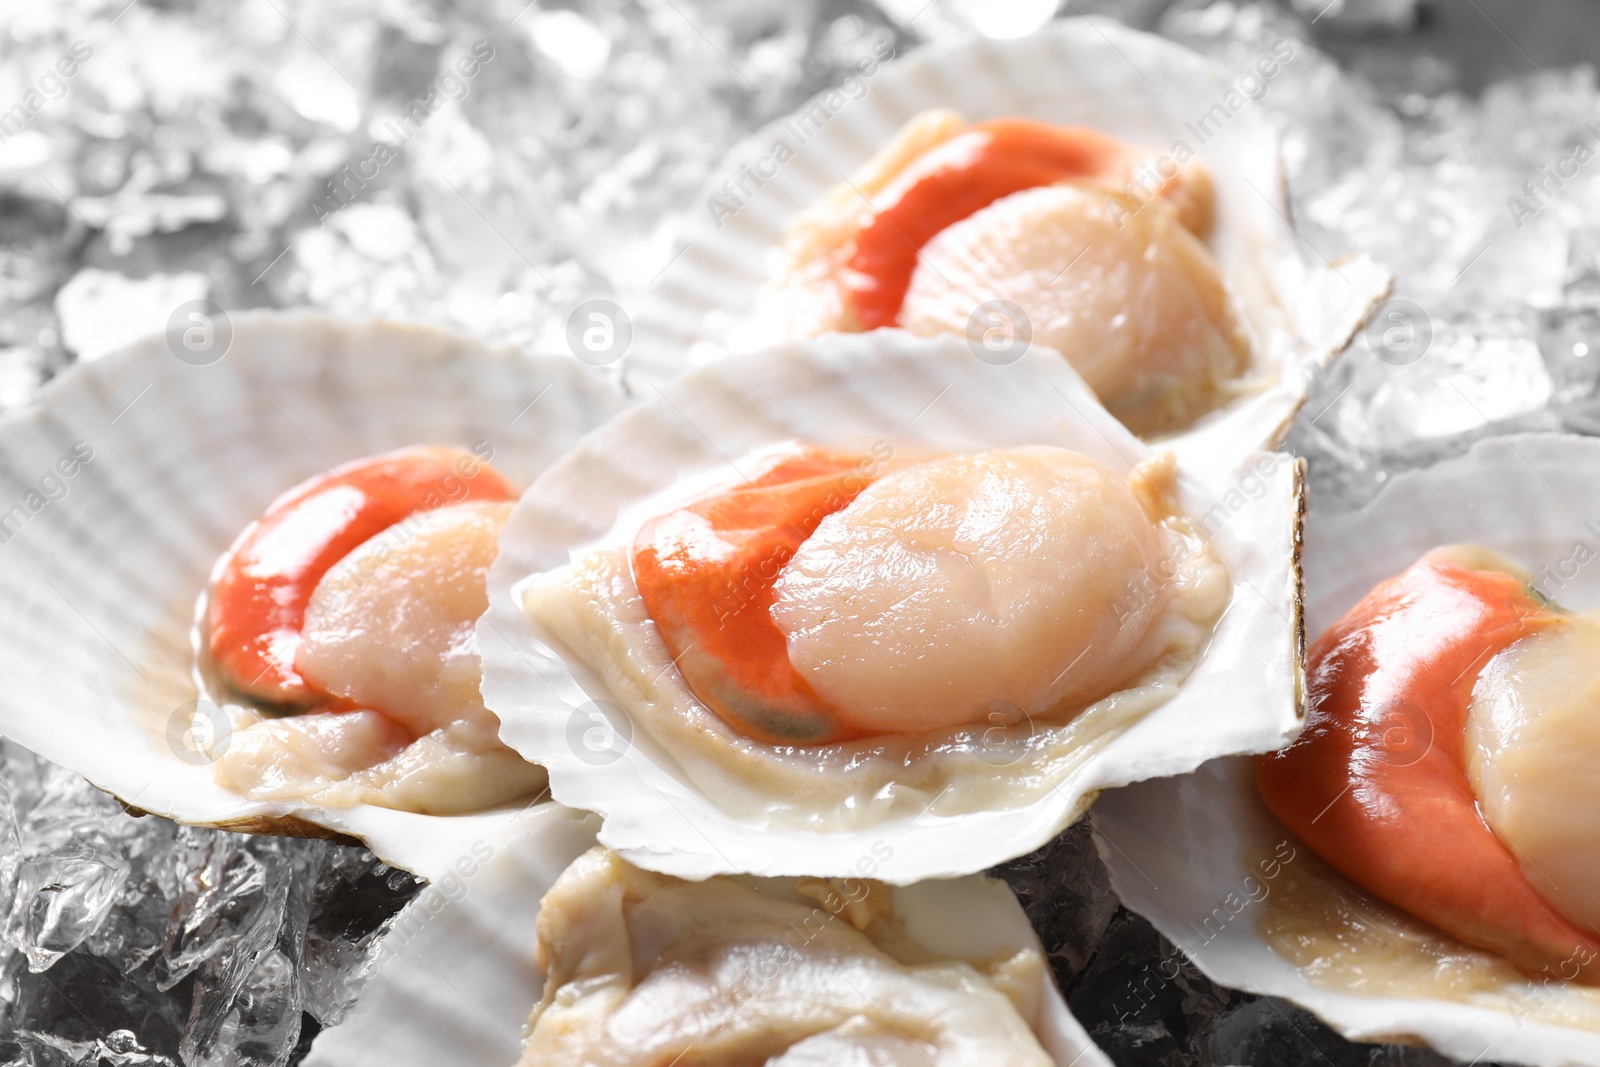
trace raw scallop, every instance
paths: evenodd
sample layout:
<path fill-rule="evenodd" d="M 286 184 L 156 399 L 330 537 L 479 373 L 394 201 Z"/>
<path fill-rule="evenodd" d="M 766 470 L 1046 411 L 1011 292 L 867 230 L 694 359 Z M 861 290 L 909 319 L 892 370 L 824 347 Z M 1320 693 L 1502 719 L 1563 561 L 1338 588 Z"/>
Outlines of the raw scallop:
<path fill-rule="evenodd" d="M 930 460 L 878 480 L 847 507 L 825 518 L 777 578 L 772 615 L 787 638 L 790 659 L 804 678 L 854 726 L 878 732 L 912 732 L 986 721 L 992 709 L 1009 721 L 1091 703 L 1149 667 L 1140 647 L 1167 598 L 1160 576 L 1166 557 L 1156 529 L 1126 481 L 1089 458 L 1064 449 L 1039 447 L 950 456 Z"/>

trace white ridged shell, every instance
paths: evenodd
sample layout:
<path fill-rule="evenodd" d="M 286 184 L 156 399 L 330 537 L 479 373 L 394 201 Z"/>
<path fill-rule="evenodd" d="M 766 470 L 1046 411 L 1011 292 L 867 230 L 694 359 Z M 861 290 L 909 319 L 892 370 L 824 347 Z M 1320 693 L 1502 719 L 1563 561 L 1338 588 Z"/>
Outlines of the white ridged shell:
<path fill-rule="evenodd" d="M 1099 790 L 1157 776 L 1183 773 L 1218 755 L 1276 749 L 1297 731 L 1300 685 L 1297 550 L 1299 467 L 1280 460 L 1254 499 L 1244 499 L 1211 542 L 1234 578 L 1233 598 L 1198 665 L 1173 699 L 1127 729 L 1039 800 L 1026 806 L 954 816 L 926 813 L 835 833 L 783 829 L 729 815 L 683 776 L 643 723 L 634 722 L 632 743 L 616 761 L 602 766 L 581 758 L 568 733 L 575 709 L 591 700 L 614 700 L 602 682 L 570 667 L 539 635 L 512 596 L 511 587 L 524 576 L 566 564 L 573 551 L 610 531 L 620 513 L 687 476 L 715 470 L 736 477 L 728 462 L 761 447 L 795 440 L 859 451 L 882 438 L 906 455 L 1041 443 L 1072 447 L 1123 473 L 1151 452 L 1103 410 L 1065 360 L 1034 350 L 1009 367 L 981 363 L 958 338 L 926 339 L 888 330 L 798 342 L 695 369 L 593 433 L 529 489 L 503 532 L 480 634 L 505 635 L 511 643 L 484 640 L 484 700 L 501 718 L 504 741 L 548 768 L 556 800 L 606 817 L 600 840 L 638 866 L 693 879 L 719 873 L 848 876 L 876 842 L 887 842 L 894 853 L 872 876 L 896 884 L 973 873 L 1041 846 L 1076 818 Z M 1233 472 L 1183 469 L 1180 487 L 1184 509 L 1196 516 L 1237 486 Z"/>
<path fill-rule="evenodd" d="M 1206 942 L 1195 936 L 1213 910 L 1251 874 L 1245 855 L 1270 850 L 1289 834 L 1259 800 L 1251 760 L 1218 760 L 1189 776 L 1145 783 L 1103 795 L 1092 814 L 1100 851 L 1119 897 L 1188 954 L 1202 971 L 1222 984 L 1288 999 L 1305 1006 L 1353 1041 L 1416 1039 L 1465 1062 L 1477 1058 L 1542 1065 L 1600 1064 L 1600 1033 L 1541 1021 L 1536 1007 L 1550 996 L 1533 983 L 1515 990 L 1523 997 L 1516 1009 L 1429 998 L 1364 997 L 1317 986 L 1270 948 L 1247 913 Z M 1463 456 L 1396 477 L 1370 504 L 1356 511 L 1325 516 L 1313 509 L 1305 547 L 1306 617 L 1310 635 L 1317 636 L 1382 580 L 1399 573 L 1430 548 L 1449 543 L 1481 543 L 1508 555 L 1540 577 L 1542 568 L 1569 558 L 1577 541 L 1600 552 L 1600 506 L 1593 493 L 1600 480 L 1600 440 L 1535 433 L 1485 440 Z M 1567 580 L 1542 584 L 1563 606 L 1579 611 L 1600 609 L 1600 569 L 1589 565 Z"/>
<path fill-rule="evenodd" d="M 325 810 L 301 803 L 252 803 L 214 783 L 210 767 L 180 760 L 161 732 L 173 709 L 195 697 L 190 623 L 213 565 L 234 539 L 278 494 L 332 465 L 416 443 L 493 444 L 495 465 L 519 485 L 528 483 L 585 432 L 623 406 L 614 389 L 577 361 L 494 350 L 444 331 L 384 322 L 350 323 L 315 314 L 266 312 L 234 315 L 232 345 L 221 360 L 205 367 L 179 361 L 162 335 L 68 371 L 47 386 L 34 404 L 0 421 L 0 510 L 10 508 L 80 439 L 93 448 L 93 459 L 66 483 L 66 494 L 43 508 L 0 548 L 0 670 L 6 678 L 0 733 L 83 776 L 138 809 L 193 824 L 305 834 L 341 833 L 361 838 L 387 861 L 428 876 L 446 868 L 475 840 L 501 840 L 513 831 L 522 806 L 447 819 L 373 807 Z"/>
<path fill-rule="evenodd" d="M 346 1020 L 317 1036 L 305 1062 L 308 1067 L 503 1067 L 516 1059 L 530 1011 L 541 995 L 543 978 L 532 960 L 539 901 L 569 863 L 594 844 L 596 819 L 551 805 L 521 834 L 497 849 L 494 857 L 443 887 L 430 887 L 395 918 L 384 943 L 383 956 Z M 918 915 L 948 914 L 949 922 L 966 928 L 1005 929 L 1011 938 L 1033 938 L 1025 912 L 1014 902 L 1007 908 L 993 894 L 964 892 L 960 881 L 898 889 L 921 897 Z M 1059 1067 L 1110 1067 L 1110 1060 L 1096 1048 L 1068 1010 L 1046 966 L 1040 1025 L 1041 1043 Z M 978 924 L 970 911 L 975 899 L 998 912 Z"/>
<path fill-rule="evenodd" d="M 851 174 L 914 115 L 933 108 L 954 109 L 970 122 L 1012 115 L 1085 125 L 1164 153 L 1182 139 L 1214 176 L 1217 220 L 1209 242 L 1252 325 L 1283 317 L 1283 326 L 1258 354 L 1253 370 L 1272 376 L 1268 387 L 1235 401 L 1186 432 L 1190 449 L 1224 463 L 1277 444 L 1304 399 L 1314 372 L 1340 352 L 1392 285 L 1390 272 L 1361 255 L 1333 264 L 1302 244 L 1291 225 L 1276 134 L 1261 106 L 1248 101 L 1203 143 L 1187 125 L 1220 102 L 1244 69 L 1219 68 L 1179 45 L 1099 17 L 1054 21 L 1024 39 L 977 39 L 923 48 L 865 78 L 866 94 L 847 103 L 803 145 L 785 117 L 741 143 L 715 171 L 681 225 L 677 254 L 639 306 L 628 370 L 647 381 L 664 381 L 685 367 L 743 347 L 759 294 L 767 281 L 768 259 L 790 220 Z M 780 137 L 799 151 L 732 214 L 715 221 L 709 206 L 713 196 L 728 200 L 720 186 L 770 152 Z"/>

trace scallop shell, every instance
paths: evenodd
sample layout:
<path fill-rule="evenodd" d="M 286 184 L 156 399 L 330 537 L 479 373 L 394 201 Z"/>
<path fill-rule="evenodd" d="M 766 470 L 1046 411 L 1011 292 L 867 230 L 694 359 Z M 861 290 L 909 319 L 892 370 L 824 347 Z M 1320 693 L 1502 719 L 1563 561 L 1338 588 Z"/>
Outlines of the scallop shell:
<path fill-rule="evenodd" d="M 1122 730 L 1041 798 L 1022 806 L 952 816 L 927 810 L 836 832 L 795 829 L 730 814 L 690 781 L 644 723 L 631 723 L 631 742 L 611 762 L 597 762 L 572 733 L 579 707 L 613 696 L 592 671 L 572 669 L 541 636 L 511 595 L 518 579 L 568 563 L 574 551 L 594 542 L 655 494 L 685 478 L 734 475 L 729 458 L 793 439 L 849 451 L 881 439 L 908 454 L 1049 443 L 1078 450 L 1122 473 L 1153 453 L 1101 408 L 1069 364 L 1049 352 L 1031 351 L 1007 367 L 980 362 L 962 341 L 886 330 L 793 343 L 698 368 L 594 432 L 528 490 L 502 533 L 501 553 L 489 576 L 490 607 L 479 624 L 485 651 L 483 692 L 509 746 L 547 767 L 556 800 L 604 816 L 600 840 L 637 866 L 695 880 L 716 874 L 851 876 L 860 858 L 886 842 L 893 853 L 871 876 L 895 884 L 972 873 L 1037 848 L 1078 818 L 1099 790 L 1157 776 L 1183 773 L 1218 755 L 1276 749 L 1297 732 L 1302 680 L 1297 563 L 1301 468 L 1284 456 L 1255 484 L 1232 471 L 1186 469 L 1179 482 L 1181 502 L 1190 515 L 1227 507 L 1211 543 L 1233 576 L 1233 597 L 1192 673 L 1171 700 Z"/>
<path fill-rule="evenodd" d="M 932 108 L 954 109 L 970 122 L 1011 115 L 1092 127 L 1163 152 L 1182 140 L 1211 172 L 1216 189 L 1216 220 L 1210 244 L 1259 342 L 1253 372 L 1264 384 L 1184 431 L 1190 448 L 1221 463 L 1278 444 L 1304 399 L 1314 373 L 1340 353 L 1393 284 L 1390 272 L 1362 255 L 1331 263 L 1299 239 L 1291 221 L 1276 134 L 1262 108 L 1248 100 L 1203 142 L 1194 124 L 1228 94 L 1245 69 L 1221 69 L 1183 47 L 1104 18 L 1054 21 L 1025 39 L 975 39 L 921 49 L 864 79 L 865 94 L 846 103 L 734 212 L 718 219 L 710 209 L 713 197 L 728 201 L 722 184 L 769 155 L 778 139 L 793 147 L 799 138 L 789 122 L 827 99 L 827 92 L 741 143 L 717 169 L 679 230 L 678 253 L 640 306 L 628 368 L 640 378 L 661 382 L 686 366 L 747 348 L 763 324 L 751 321 L 767 279 L 768 260 L 790 219 L 855 171 L 914 115 Z"/>
<path fill-rule="evenodd" d="M 1361 996 L 1318 985 L 1270 947 L 1247 910 L 1218 929 L 1212 912 L 1253 873 L 1247 857 L 1269 851 L 1290 835 L 1258 799 L 1251 760 L 1217 760 L 1186 777 L 1147 782 L 1103 796 L 1092 813 L 1100 853 L 1124 904 L 1144 915 L 1214 980 L 1229 986 L 1289 999 L 1309 1009 L 1351 1040 L 1420 1041 L 1461 1060 L 1492 1060 L 1544 1065 L 1600 1063 L 1600 998 L 1581 1002 L 1571 990 L 1552 989 L 1533 982 L 1508 984 L 1469 1003 L 1433 996 Z M 1600 609 L 1600 567 L 1571 566 L 1578 543 L 1600 551 L 1600 508 L 1592 494 L 1600 476 L 1600 441 L 1552 434 L 1531 434 L 1484 440 L 1460 457 L 1396 477 L 1367 507 L 1326 517 L 1315 513 L 1306 534 L 1306 618 L 1313 634 L 1321 633 L 1380 581 L 1395 575 L 1432 547 L 1456 542 L 1482 543 L 1529 567 L 1541 589 L 1572 610 Z M 1586 1016 L 1592 1029 L 1560 1024 L 1554 1015 Z"/>
<path fill-rule="evenodd" d="M 441 1063 L 466 1067 L 502 1067 L 516 1060 L 530 1011 L 541 995 L 543 978 L 533 961 L 539 901 L 568 865 L 595 843 L 596 819 L 551 804 L 486 861 L 463 864 L 455 879 L 427 889 L 393 920 L 380 949 L 380 960 L 347 1018 L 317 1036 L 304 1063 L 309 1067 L 433 1067 Z M 1035 936 L 1021 907 L 972 890 L 982 875 L 956 881 L 931 883 L 896 890 L 919 898 L 907 932 L 914 938 L 935 944 L 938 931 L 917 926 L 942 916 L 959 929 L 991 931 L 998 951 Z M 1069 1011 L 1046 968 L 1039 1033 L 1042 1045 L 1060 1067 L 1110 1067 L 1110 1060 L 1096 1048 Z"/>
<path fill-rule="evenodd" d="M 348 323 L 314 313 L 237 314 L 224 356 L 203 366 L 174 357 L 183 347 L 161 335 L 65 372 L 42 391 L 35 404 L 0 421 L 0 512 L 22 525 L 0 527 L 0 597 L 11 607 L 0 619 L 0 671 L 7 678 L 0 733 L 83 776 L 136 809 L 188 823 L 248 831 L 362 838 L 385 860 L 428 876 L 448 867 L 472 840 L 499 840 L 512 831 L 522 806 L 448 819 L 368 806 L 329 811 L 304 804 L 250 802 L 214 783 L 210 769 L 171 738 L 189 725 L 179 708 L 196 698 L 191 631 L 196 602 L 217 559 L 275 496 L 335 464 L 417 443 L 469 444 L 487 440 L 507 477 L 526 485 L 587 430 L 623 406 L 615 391 L 574 360 L 497 351 L 442 331 L 385 322 Z M 59 464 L 80 441 L 93 456 L 68 478 Z"/>

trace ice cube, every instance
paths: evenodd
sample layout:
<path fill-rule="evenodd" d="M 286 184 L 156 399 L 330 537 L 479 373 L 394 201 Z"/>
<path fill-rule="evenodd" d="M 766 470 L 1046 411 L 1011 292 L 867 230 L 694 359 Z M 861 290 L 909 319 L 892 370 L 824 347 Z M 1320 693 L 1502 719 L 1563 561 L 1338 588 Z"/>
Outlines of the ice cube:
<path fill-rule="evenodd" d="M 56 296 L 56 311 L 62 324 L 63 343 L 81 359 L 95 359 L 125 345 L 165 330 L 175 309 L 189 301 L 203 299 L 208 293 L 207 279 L 200 274 L 158 275 L 139 280 L 117 272 L 90 268 L 77 273 Z"/>
<path fill-rule="evenodd" d="M 408 873 L 385 866 L 364 849 L 338 848 L 330 849 L 314 890 L 305 948 L 305 1010 L 323 1026 L 336 1025 L 354 1001 L 369 972 L 374 955 L 392 919 L 425 884 Z"/>
<path fill-rule="evenodd" d="M 1094 848 L 1087 819 L 1068 829 L 1041 849 L 995 868 L 988 873 L 1007 881 L 1031 919 L 1060 984 L 1065 987 L 1083 970 L 1102 938 L 1119 906 L 1110 886 L 1109 877 Z"/>
<path fill-rule="evenodd" d="M 1586 432 L 1593 433 L 1600 429 L 1600 409 L 1596 409 L 1596 387 L 1600 380 L 1600 305 L 1574 303 L 1539 311 L 1538 347 L 1548 373 L 1552 380 L 1553 397 L 1567 418 L 1576 417 Z"/>
<path fill-rule="evenodd" d="M 1067 991 L 1068 1006 L 1098 1046 L 1116 1062 L 1174 1065 L 1230 1062 L 1196 1056 L 1214 1018 L 1229 1007 L 1247 999 L 1246 995 L 1217 986 L 1199 973 L 1177 949 L 1138 915 L 1119 909 L 1085 971 Z"/>
<path fill-rule="evenodd" d="M 1566 427 L 1585 433 L 1600 433 L 1600 226 L 1572 232 L 1561 299 L 1556 305 L 1538 310 L 1538 348 L 1552 381 L 1553 403 Z"/>
<path fill-rule="evenodd" d="M 92 934 L 116 901 L 129 872 L 128 864 L 102 835 L 91 835 L 49 852 L 24 858 L 18 870 L 11 913 L 7 923 L 7 936 L 27 957 L 29 968 L 36 973 L 46 969 Z"/>

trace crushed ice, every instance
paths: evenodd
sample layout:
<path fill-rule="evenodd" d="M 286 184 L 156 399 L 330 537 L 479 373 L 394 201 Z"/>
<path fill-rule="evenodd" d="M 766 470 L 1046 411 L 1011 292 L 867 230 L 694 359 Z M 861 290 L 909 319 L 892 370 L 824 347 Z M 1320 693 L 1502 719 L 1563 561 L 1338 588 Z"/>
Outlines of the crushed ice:
<path fill-rule="evenodd" d="M 1024 33 L 1054 14 L 1109 14 L 1165 34 L 1242 71 L 1285 39 L 1295 51 L 1257 103 L 1282 123 L 1296 221 L 1310 256 L 1331 261 L 1360 249 L 1396 268 L 1401 299 L 1320 383 L 1290 441 L 1311 462 L 1315 508 L 1349 507 L 1369 497 L 1392 471 L 1430 462 L 1486 435 L 1533 427 L 1600 428 L 1600 161 L 1600 99 L 1593 68 L 1530 70 L 1469 96 L 1448 63 L 1381 49 L 1345 68 L 1314 44 L 1306 26 L 1354 34 L 1404 33 L 1419 17 L 1414 0 L 1297 0 L 1287 5 L 1226 0 L 877 0 L 607 0 L 570 6 L 513 0 L 283 0 L 57 1 L 0 8 L 0 408 L 16 408 L 72 359 L 92 359 L 161 324 L 174 304 L 203 295 L 229 308 L 310 303 L 342 313 L 431 321 L 496 341 L 560 348 L 568 309 L 595 295 L 626 301 L 670 267 L 672 224 L 723 152 L 742 136 L 830 84 L 875 44 Z M 6 744 L 0 780 L 0 1063 L 285 1065 L 348 1007 L 387 920 L 418 887 L 362 850 L 320 841 L 247 837 L 133 816 L 80 779 Z M 1112 898 L 1082 829 L 1005 869 L 1039 928 L 1076 1012 L 1118 1062 L 1189 1064 L 1237 1062 L 1433 1062 L 1420 1050 L 1355 1051 L 1294 1008 L 1213 987 Z"/>

